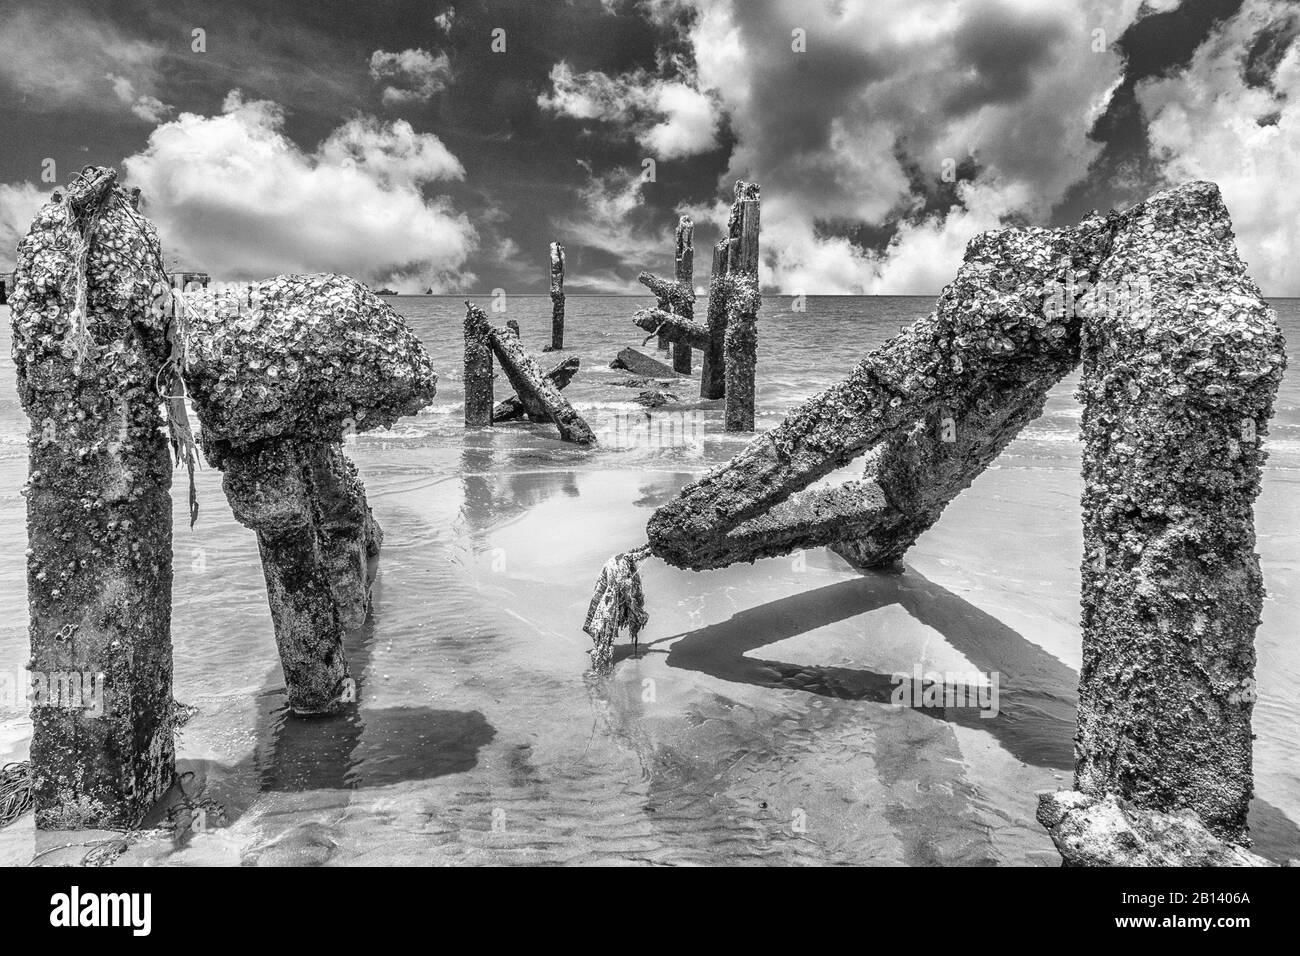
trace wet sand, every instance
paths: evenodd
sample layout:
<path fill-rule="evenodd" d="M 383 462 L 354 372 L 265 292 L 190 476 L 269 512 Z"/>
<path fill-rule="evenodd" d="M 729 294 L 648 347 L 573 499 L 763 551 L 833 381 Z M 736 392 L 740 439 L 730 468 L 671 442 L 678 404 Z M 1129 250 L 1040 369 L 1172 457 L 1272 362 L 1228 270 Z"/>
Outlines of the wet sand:
<path fill-rule="evenodd" d="M 825 549 L 698 574 L 649 561 L 642 567 L 651 620 L 635 657 L 624 636 L 611 676 L 585 676 L 587 639 L 580 627 L 599 567 L 612 553 L 641 543 L 648 514 L 695 475 L 739 449 L 709 408 L 702 444 L 584 452 L 560 445 L 545 426 L 519 425 L 469 433 L 460 428 L 455 347 L 413 320 L 445 374 L 436 408 L 386 434 L 361 435 L 351 447 L 386 539 L 376 567 L 375 613 L 347 647 L 362 698 L 355 714 L 315 721 L 288 717 L 253 536 L 230 518 L 215 472 L 200 473 L 200 525 L 191 533 L 177 501 L 175 610 L 176 696 L 199 709 L 177 743 L 186 789 L 225 804 L 227 820 L 199 835 L 140 834 L 120 864 L 576 863 L 623 864 L 825 863 L 1056 866 L 1060 858 L 1033 817 L 1036 791 L 1070 784 L 1079 644 L 1078 563 L 1080 554 L 1077 413 L 1070 380 L 1055 390 L 1047 411 L 921 540 L 898 571 L 861 575 Z M 1296 401 L 1288 392 L 1272 439 L 1279 441 L 1259 505 L 1260 548 L 1270 595 L 1260 636 L 1255 849 L 1277 860 L 1300 855 L 1300 733 L 1289 689 L 1300 673 L 1291 623 L 1300 609 L 1297 527 Z M 610 435 L 635 415 L 597 362 L 628 337 L 614 319 L 640 303 L 614 299 L 589 327 L 574 321 L 584 367 L 573 387 L 579 408 Z M 895 675 L 916 669 L 999 675 L 999 714 L 990 719 L 971 709 L 901 707 L 891 703 Z M 773 330 L 765 347 L 795 356 L 765 378 L 759 409 L 767 424 L 848 366 L 837 355 L 823 362 Z M 9 437 L 2 449 L 5 546 L 0 590 L 17 605 L 22 592 L 22 446 Z M 24 863 L 39 851 L 98 834 L 33 833 L 29 819 L 0 832 L 0 863 Z M 20 708 L 0 709 L 0 759 L 25 755 L 27 724 Z M 0 634 L 0 661 L 24 661 L 25 623 L 14 619 Z M 863 329 L 861 349 L 888 335 L 916 300 Z M 13 416 L 12 365 L 7 366 L 0 416 Z M 77 846 L 47 855 L 43 862 L 70 862 L 86 852 Z M 544 298 L 524 337 L 543 335 Z"/>

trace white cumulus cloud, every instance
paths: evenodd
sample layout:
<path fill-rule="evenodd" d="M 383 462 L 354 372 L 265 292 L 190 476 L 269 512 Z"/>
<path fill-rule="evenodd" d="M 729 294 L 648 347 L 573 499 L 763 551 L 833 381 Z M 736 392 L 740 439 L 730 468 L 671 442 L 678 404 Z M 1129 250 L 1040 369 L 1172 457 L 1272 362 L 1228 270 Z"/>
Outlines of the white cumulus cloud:
<path fill-rule="evenodd" d="M 426 100 L 447 87 L 451 78 L 451 68 L 449 58 L 445 52 L 434 55 L 427 51 L 416 48 L 398 52 L 374 51 L 370 60 L 370 74 L 378 82 L 388 81 L 382 93 L 383 102 L 389 105 Z"/>
<path fill-rule="evenodd" d="M 380 282 L 392 279 L 407 288 L 451 289 L 473 280 L 462 268 L 477 239 L 474 227 L 443 198 L 426 199 L 420 187 L 432 182 L 460 178 L 464 170 L 435 135 L 415 132 L 405 121 L 386 124 L 358 117 L 336 130 L 315 151 L 304 151 L 283 134 L 281 108 L 269 101 L 245 101 L 236 90 L 227 96 L 220 116 L 184 114 L 154 129 L 144 150 L 124 160 L 127 183 L 142 188 L 148 215 L 158 224 L 168 262 L 177 254 L 187 267 L 203 269 L 222 279 L 260 278 L 277 273 L 331 271 Z"/>
<path fill-rule="evenodd" d="M 1242 51 L 1250 49 L 1260 31 L 1296 15 L 1294 5 L 1274 0 L 1248 0 L 1240 12 L 1199 48 L 1185 73 L 1140 84 L 1137 96 L 1149 118 L 1149 134 L 1154 154 L 1161 162 L 1165 177 L 1174 183 L 1204 178 L 1218 183 L 1233 220 L 1239 251 L 1266 295 L 1300 296 L 1300 193 L 1295 184 L 1300 165 L 1300 103 L 1292 93 L 1300 89 L 1300 38 L 1294 35 L 1280 57 L 1270 85 L 1249 85 L 1242 73 Z"/>

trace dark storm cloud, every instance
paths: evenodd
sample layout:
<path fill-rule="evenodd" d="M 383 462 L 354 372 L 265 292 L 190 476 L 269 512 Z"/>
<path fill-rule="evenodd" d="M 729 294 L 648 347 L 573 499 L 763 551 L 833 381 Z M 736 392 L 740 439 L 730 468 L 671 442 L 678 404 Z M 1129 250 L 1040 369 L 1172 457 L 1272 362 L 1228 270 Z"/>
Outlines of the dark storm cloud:
<path fill-rule="evenodd" d="M 1244 0 L 1183 0 L 1179 6 L 1166 12 L 1148 12 L 1132 24 L 1115 43 L 1124 59 L 1123 81 L 1113 94 L 1108 109 L 1097 120 L 1088 136 L 1104 147 L 1084 178 L 1070 191 L 1052 215 L 1055 223 L 1073 223 L 1092 210 L 1131 206 L 1162 187 L 1163 179 L 1157 159 L 1152 157 L 1145 119 L 1135 93 L 1142 80 L 1167 75 L 1186 67 L 1195 51 L 1221 22 L 1238 13 Z"/>

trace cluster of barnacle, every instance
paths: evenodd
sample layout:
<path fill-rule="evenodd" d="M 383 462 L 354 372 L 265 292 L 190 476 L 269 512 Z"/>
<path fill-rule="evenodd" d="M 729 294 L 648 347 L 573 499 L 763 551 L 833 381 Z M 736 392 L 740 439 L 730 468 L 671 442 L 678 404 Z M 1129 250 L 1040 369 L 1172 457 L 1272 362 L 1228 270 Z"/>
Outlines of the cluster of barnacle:
<path fill-rule="evenodd" d="M 193 345 L 186 378 L 207 437 L 238 446 L 273 437 L 337 439 L 348 421 L 361 430 L 391 425 L 397 418 L 426 406 L 436 391 L 436 378 L 428 355 L 400 316 L 362 283 L 339 275 L 279 276 L 252 287 L 249 307 L 208 292 L 187 297 L 193 319 Z"/>

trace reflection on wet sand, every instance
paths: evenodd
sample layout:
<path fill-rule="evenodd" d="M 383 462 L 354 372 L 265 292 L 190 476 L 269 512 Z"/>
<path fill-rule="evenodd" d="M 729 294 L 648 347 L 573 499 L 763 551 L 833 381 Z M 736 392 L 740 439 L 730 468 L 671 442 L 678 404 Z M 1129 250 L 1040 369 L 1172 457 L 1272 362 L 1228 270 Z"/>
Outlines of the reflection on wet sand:
<path fill-rule="evenodd" d="M 989 614 L 909 568 L 902 572 L 879 572 L 795 595 L 738 613 L 726 621 L 670 638 L 667 666 L 698 670 L 726 680 L 802 691 L 837 698 L 889 704 L 898 682 L 891 674 L 841 667 L 797 665 L 745 656 L 749 651 L 894 604 L 899 605 L 918 621 L 934 629 L 985 673 L 1000 674 L 1000 713 L 988 719 L 969 708 L 917 708 L 922 714 L 988 731 L 1021 760 L 1043 767 L 1072 768 L 1077 674 Z"/>

